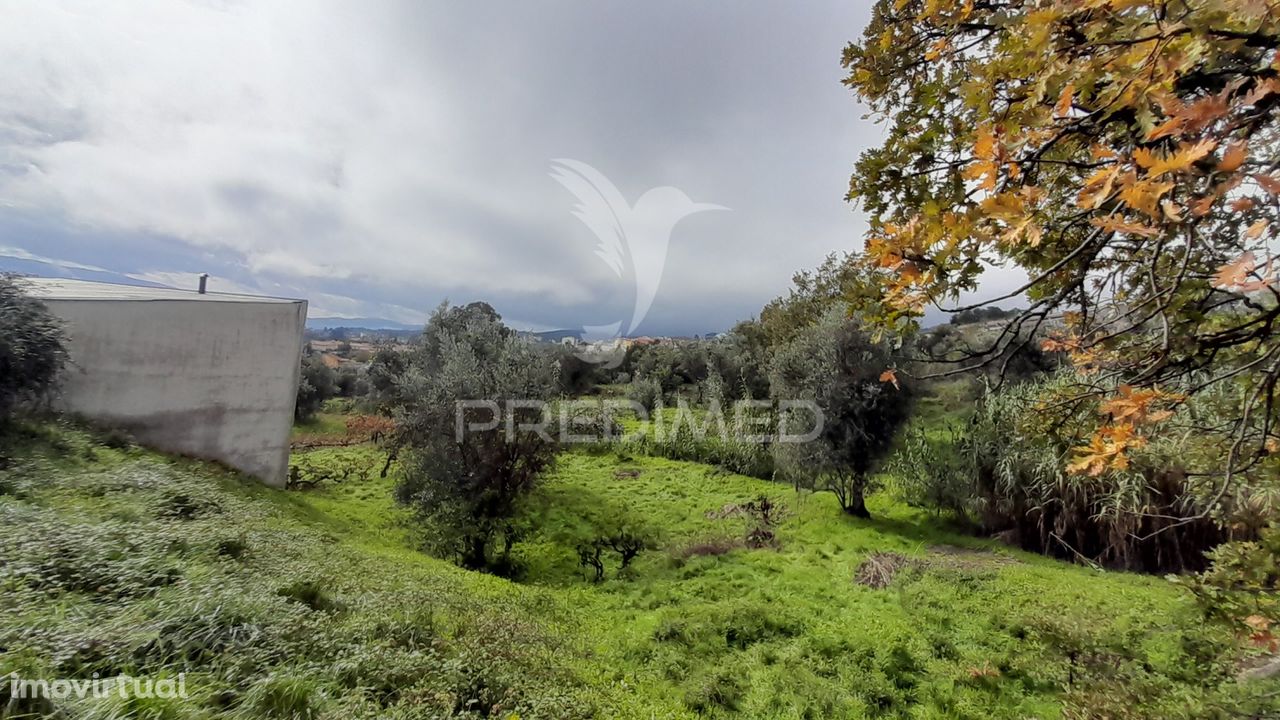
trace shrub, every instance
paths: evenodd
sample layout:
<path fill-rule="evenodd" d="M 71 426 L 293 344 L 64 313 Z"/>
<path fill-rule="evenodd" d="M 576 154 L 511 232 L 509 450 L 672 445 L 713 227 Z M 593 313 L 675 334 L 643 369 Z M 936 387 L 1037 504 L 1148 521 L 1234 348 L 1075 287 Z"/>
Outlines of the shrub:
<path fill-rule="evenodd" d="M 488 305 L 475 303 L 458 309 L 442 305 L 431 318 L 417 348 L 412 352 L 400 402 L 404 410 L 399 420 L 396 441 L 411 453 L 396 491 L 397 500 L 414 507 L 432 528 L 435 550 L 454 556 L 467 569 L 510 568 L 511 550 L 519 535 L 513 520 L 517 502 L 532 490 L 541 476 L 553 464 L 558 444 L 543 424 L 545 407 L 527 407 L 512 401 L 546 403 L 558 394 L 557 368 L 550 358 L 514 334 Z"/>
<path fill-rule="evenodd" d="M 246 540 L 242 537 L 236 538 L 228 538 L 218 541 L 215 546 L 215 551 L 218 556 L 236 560 L 242 559 L 249 552 L 249 546 Z"/>
<path fill-rule="evenodd" d="M 254 683 L 246 693 L 243 707 L 247 716 L 293 720 L 308 720 L 319 715 L 318 701 L 322 700 L 318 685 L 310 673 L 300 672 L 271 673 Z"/>
<path fill-rule="evenodd" d="M 719 709 L 732 711 L 737 710 L 746 690 L 743 682 L 726 668 L 718 671 L 696 678 L 685 694 L 684 703 L 690 710 L 702 714 Z"/>
<path fill-rule="evenodd" d="M 656 379 L 650 376 L 641 376 L 637 374 L 628 387 L 627 398 L 652 412 L 660 408 L 663 398 L 663 388 L 661 383 Z"/>
<path fill-rule="evenodd" d="M 712 465 L 734 473 L 769 480 L 773 479 L 775 467 L 769 445 L 731 432 L 727 437 L 711 432 L 699 433 L 687 424 L 681 424 L 671 431 L 629 439 L 623 446 L 624 451 Z"/>
<path fill-rule="evenodd" d="M 1126 469 L 1092 473 L 1071 473 L 1064 468 L 1077 447 L 1084 445 L 1102 420 L 1094 404 L 1062 402 L 1061 398 L 1075 396 L 1078 382 L 1093 382 L 1066 371 L 1044 381 L 1009 388 L 986 396 L 961 442 L 972 455 L 971 476 L 977 519 L 983 530 L 1029 550 L 1072 560 L 1082 560 L 1119 568 L 1157 572 L 1199 571 L 1208 564 L 1204 552 L 1232 537 L 1245 540 L 1255 537 L 1260 520 L 1268 514 L 1266 467 L 1257 468 L 1258 475 L 1238 474 L 1236 495 L 1217 494 L 1210 484 L 1195 481 L 1222 467 L 1223 443 L 1197 428 L 1222 426 L 1222 418 L 1233 414 L 1233 402 L 1214 391 L 1196 397 L 1184 410 L 1190 427 L 1162 426 L 1145 447 L 1134 451 Z"/>
<path fill-rule="evenodd" d="M 624 576 L 634 560 L 643 552 L 658 546 L 658 532 L 645 520 L 636 518 L 625 509 L 602 502 L 591 507 L 577 523 L 556 533 L 557 542 L 574 548 L 581 567 L 590 571 L 594 581 L 598 582 L 604 579 L 606 571 L 606 557 L 615 556 L 618 576 Z"/>
<path fill-rule="evenodd" d="M 301 368 L 295 408 L 295 420 L 299 422 L 309 422 L 321 408 L 325 401 L 335 396 L 338 391 L 335 373 L 325 365 L 321 356 L 309 353 L 309 346 L 301 360 Z"/>
<path fill-rule="evenodd" d="M 819 324 L 805 328 L 775 353 L 771 369 L 771 392 L 778 402 L 804 403 L 782 410 L 779 427 L 789 435 L 802 436 L 812 431 L 815 435 L 810 441 L 777 442 L 773 447 L 776 467 L 797 486 L 803 485 L 833 491 L 846 514 L 869 518 L 864 496 L 872 488 L 872 473 L 890 449 L 898 428 L 908 417 L 910 394 L 890 370 L 892 359 L 888 348 L 838 311 L 827 314 Z"/>
<path fill-rule="evenodd" d="M 1226 621 L 1258 638 L 1270 638 L 1273 632 L 1280 632 L 1280 626 L 1272 631 L 1271 624 L 1280 625 L 1280 570 L 1280 525 L 1275 524 L 1262 532 L 1258 541 L 1227 543 L 1210 552 L 1212 565 L 1205 573 L 1186 582 L 1207 617 Z"/>
<path fill-rule="evenodd" d="M 298 581 L 279 589 L 277 595 L 306 606 L 312 610 L 327 612 L 338 610 L 342 607 L 320 583 L 313 581 Z"/>
<path fill-rule="evenodd" d="M 27 295 L 19 278 L 6 274 L 0 276 L 0 426 L 7 424 L 15 408 L 22 403 L 38 401 L 54 389 L 58 375 L 66 362 L 65 338 L 60 322 L 51 314 L 43 303 Z"/>
<path fill-rule="evenodd" d="M 723 555 L 743 547 L 742 541 L 736 537 L 718 536 L 698 539 L 677 547 L 673 552 L 673 558 L 679 562 L 694 557 L 715 557 Z"/>
<path fill-rule="evenodd" d="M 968 523 L 975 498 L 973 483 L 974 473 L 972 452 L 967 442 L 969 436 L 964 427 L 950 426 L 939 432 L 932 434 L 918 427 L 907 432 L 902 446 L 890 461 L 889 468 L 896 478 L 898 494 L 909 505 L 930 510 L 936 513 L 950 513 L 962 523 Z"/>
<path fill-rule="evenodd" d="M 109 427 L 98 432 L 96 438 L 99 443 L 105 447 L 117 450 L 128 450 L 132 448 L 137 444 L 135 438 L 126 430 L 116 427 Z"/>

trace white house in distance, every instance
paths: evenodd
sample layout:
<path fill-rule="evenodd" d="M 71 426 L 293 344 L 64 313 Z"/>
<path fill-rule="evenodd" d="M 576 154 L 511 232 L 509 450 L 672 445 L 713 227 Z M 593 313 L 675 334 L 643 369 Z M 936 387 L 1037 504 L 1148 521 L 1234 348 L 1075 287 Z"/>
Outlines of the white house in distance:
<path fill-rule="evenodd" d="M 283 486 L 287 478 L 289 445 L 300 368 L 299 362 L 307 309 L 306 301 L 232 294 L 132 286 L 63 279 L 26 278 L 28 293 L 42 300 L 65 324 L 70 364 L 65 372 L 56 407 L 130 432 L 142 443 L 159 450 L 221 462 L 272 485 Z"/>

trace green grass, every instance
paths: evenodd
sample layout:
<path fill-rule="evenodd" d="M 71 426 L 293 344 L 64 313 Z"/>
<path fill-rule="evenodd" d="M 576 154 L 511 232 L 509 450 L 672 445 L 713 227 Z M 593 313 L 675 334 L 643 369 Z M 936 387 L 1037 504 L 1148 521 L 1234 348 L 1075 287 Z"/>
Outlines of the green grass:
<path fill-rule="evenodd" d="M 345 435 L 346 429 L 345 422 L 347 416 L 339 413 L 322 411 L 317 413 L 311 418 L 304 422 L 296 422 L 293 427 L 293 437 L 321 435 L 327 436 L 338 435 Z"/>
<path fill-rule="evenodd" d="M 788 488 L 695 464 L 650 457 L 569 453 L 526 506 L 523 518 L 537 529 L 516 550 L 526 572 L 520 583 L 468 572 L 418 552 L 418 531 L 410 512 L 391 503 L 392 478 L 378 478 L 382 455 L 370 446 L 313 451 L 308 462 L 370 466 L 371 472 L 300 493 L 269 489 L 210 465 L 97 445 L 91 435 L 71 427 L 32 426 L 0 479 L 0 675 L 15 670 L 28 677 L 81 677 L 93 672 L 161 677 L 185 670 L 193 698 L 182 703 L 64 703 L 63 711 L 85 717 L 232 717 L 419 718 L 467 716 L 666 718 L 1061 717 L 1065 705 L 1113 717 L 1197 717 L 1276 687 L 1231 682 L 1236 644 L 1229 634 L 1203 622 L 1186 593 L 1163 578 L 1093 571 L 954 534 L 881 494 L 870 499 L 874 521 L 846 518 L 827 494 L 797 496 Z M 578 565 L 574 542 L 620 521 L 653 533 L 658 542 L 622 576 L 611 557 L 603 583 L 589 582 Z M 723 555 L 691 555 L 689 548 L 715 540 L 727 547 L 744 537 L 748 521 L 719 511 L 763 494 L 786 506 L 774 549 L 735 546 Z M 854 583 L 859 566 L 874 552 L 894 552 L 910 559 L 883 590 Z"/>
<path fill-rule="evenodd" d="M 602 649 L 635 685 L 658 685 L 693 709 L 740 712 L 744 717 L 1056 717 L 1064 697 L 1079 705 L 1096 705 L 1096 695 L 1128 701 L 1135 717 L 1175 717 L 1211 694 L 1210 684 L 1227 679 L 1224 657 L 1203 658 L 1207 646 L 1223 651 L 1230 639 L 1202 625 L 1190 599 L 1165 579 L 1076 567 L 949 532 L 882 495 L 871 498 L 872 521 L 844 517 L 829 494 L 798 496 L 787 488 L 686 463 L 650 458 L 568 455 L 532 506 L 543 535 L 528 545 L 526 558 L 533 581 L 574 588 L 585 581 L 571 549 L 556 539 L 582 531 L 601 506 L 662 529 L 666 548 L 641 557 L 628 578 L 594 586 L 602 614 L 613 626 Z M 736 549 L 722 556 L 684 558 L 673 550 L 710 537 L 742 537 L 746 520 L 714 519 L 716 510 L 763 494 L 788 507 L 778 532 L 779 549 Z M 886 589 L 875 590 L 852 582 L 860 563 L 874 552 L 897 552 L 916 561 Z M 726 677 L 707 668 L 728 668 Z"/>

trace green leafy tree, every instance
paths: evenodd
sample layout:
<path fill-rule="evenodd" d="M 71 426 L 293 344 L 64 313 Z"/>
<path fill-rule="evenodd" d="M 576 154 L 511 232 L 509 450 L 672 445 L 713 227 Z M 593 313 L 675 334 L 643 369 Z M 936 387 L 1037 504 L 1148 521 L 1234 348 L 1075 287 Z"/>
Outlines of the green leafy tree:
<path fill-rule="evenodd" d="M 325 401 L 337 395 L 338 389 L 335 372 L 325 365 L 321 355 L 312 352 L 308 346 L 301 361 L 301 370 L 295 408 L 295 421 L 306 422 L 312 419 L 321 408 Z"/>
<path fill-rule="evenodd" d="M 397 385 L 408 370 L 408 355 L 390 347 L 382 347 L 376 351 L 370 361 L 366 374 L 371 402 L 384 413 L 390 413 L 398 401 Z"/>
<path fill-rule="evenodd" d="M 795 484 L 830 490 L 835 494 L 845 512 L 860 517 L 869 517 L 864 497 L 872 487 L 872 474 L 890 450 L 897 430 L 908 417 L 910 401 L 907 389 L 888 368 L 891 360 L 887 345 L 876 341 L 854 321 L 838 310 L 829 312 L 819 323 L 806 327 L 774 354 L 770 377 L 774 400 L 804 403 L 789 408 L 781 405 L 781 428 L 790 435 L 802 435 L 817 426 L 816 438 L 805 442 L 779 442 L 774 445 L 776 467 Z"/>
<path fill-rule="evenodd" d="M 819 267 L 813 270 L 803 270 L 793 274 L 793 285 L 788 294 L 771 300 L 761 311 L 759 325 L 765 344 L 771 347 L 778 347 L 788 342 L 805 329 L 817 323 L 834 308 L 848 309 L 855 300 L 865 305 L 873 303 L 878 299 L 878 290 L 867 270 L 859 264 L 856 257 L 848 254 L 830 253 Z"/>
<path fill-rule="evenodd" d="M 541 407 L 522 407 L 519 403 L 549 401 L 558 394 L 558 369 L 552 358 L 516 336 L 487 305 L 474 304 L 463 307 L 440 306 L 430 319 L 399 388 L 398 445 L 408 451 L 401 482 L 396 489 L 397 499 L 415 508 L 433 531 L 435 550 L 455 556 L 465 568 L 509 570 L 510 550 L 522 533 L 513 519 L 519 502 L 552 464 L 557 448 L 553 431 L 536 427 L 542 419 Z"/>
<path fill-rule="evenodd" d="M 863 39 L 845 49 L 846 82 L 887 126 L 886 141 L 859 159 L 848 194 L 868 211 L 871 223 L 862 265 L 877 274 L 884 301 L 867 316 L 891 328 L 911 329 L 928 306 L 957 301 L 995 263 L 1025 269 L 1028 281 L 1004 295 L 954 312 L 1024 296 L 1031 302 L 985 344 L 954 363 L 952 371 L 997 362 L 1032 342 L 1068 353 L 1078 368 L 1104 377 L 1073 388 L 1070 402 L 1132 402 L 1125 389 L 1138 389 L 1176 403 L 1219 383 L 1235 383 L 1246 395 L 1236 421 L 1218 431 L 1227 450 L 1219 477 L 1221 492 L 1229 492 L 1234 475 L 1259 463 L 1275 443 L 1276 389 L 1280 374 L 1280 304 L 1273 228 L 1280 214 L 1277 166 L 1280 102 L 1280 14 L 1268 2 L 1205 0 L 1050 0 L 1034 3 L 961 0 L 879 0 Z M 1122 468 L 1143 439 L 1145 413 L 1134 410 L 1103 423 L 1072 468 L 1091 474 Z M 1042 340 L 1042 328 L 1054 328 L 1057 338 Z"/>
<path fill-rule="evenodd" d="M 5 424 L 20 403 L 38 400 L 54 389 L 58 375 L 66 362 L 65 339 L 61 324 L 48 310 L 43 303 L 27 294 L 20 278 L 10 275 L 0 275 L 0 425 Z"/>

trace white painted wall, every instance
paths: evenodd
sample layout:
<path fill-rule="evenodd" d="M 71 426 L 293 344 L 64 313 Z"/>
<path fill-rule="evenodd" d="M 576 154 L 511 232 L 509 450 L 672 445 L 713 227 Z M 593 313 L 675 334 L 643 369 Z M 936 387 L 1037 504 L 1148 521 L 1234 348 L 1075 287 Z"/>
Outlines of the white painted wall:
<path fill-rule="evenodd" d="M 64 375 L 59 403 L 62 409 L 129 430 L 141 443 L 163 451 L 219 461 L 276 486 L 283 486 L 287 478 L 290 430 L 292 426 L 306 307 L 305 301 L 223 302 L 212 300 L 43 299 L 48 308 L 66 322 L 71 364 Z"/>

